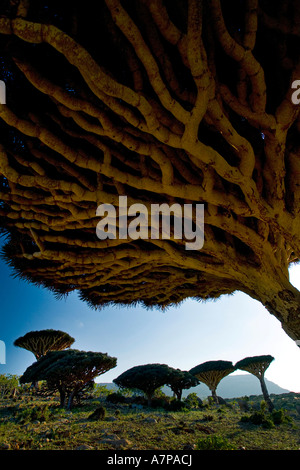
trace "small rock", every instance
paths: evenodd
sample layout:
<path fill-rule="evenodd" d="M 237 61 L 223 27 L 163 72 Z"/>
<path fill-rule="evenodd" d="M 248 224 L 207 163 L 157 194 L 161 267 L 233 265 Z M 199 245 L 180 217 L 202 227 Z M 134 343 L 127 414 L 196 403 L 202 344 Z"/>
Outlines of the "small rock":
<path fill-rule="evenodd" d="M 0 443 L 0 450 L 9 450 L 10 448 L 10 444 L 6 443 Z"/>
<path fill-rule="evenodd" d="M 104 407 L 99 407 L 90 415 L 89 415 L 88 419 L 91 420 L 102 420 L 106 417 L 105 416 L 106 411 Z"/>
<path fill-rule="evenodd" d="M 93 447 L 85 444 L 81 444 L 83 445 L 79 445 L 75 450 L 93 450 Z"/>
<path fill-rule="evenodd" d="M 123 438 L 121 439 L 114 435 L 108 435 L 99 441 L 99 444 L 107 444 L 111 446 L 116 448 L 127 447 L 131 445 L 131 442 L 128 440 Z"/>
<path fill-rule="evenodd" d="M 147 423 L 155 423 L 153 424 L 157 423 L 157 420 L 154 418 L 148 417 L 150 418 L 145 418 L 143 421 Z"/>
<path fill-rule="evenodd" d="M 124 438 L 117 440 L 116 442 L 116 446 L 119 447 L 127 447 L 131 445 L 131 441 L 128 440 Z"/>
<path fill-rule="evenodd" d="M 195 450 L 196 446 L 195 444 L 187 444 L 183 446 L 183 450 L 188 451 Z"/>
<path fill-rule="evenodd" d="M 118 421 L 118 418 L 112 416 L 107 418 L 106 417 L 106 421 L 113 422 Z"/>
<path fill-rule="evenodd" d="M 117 438 L 117 440 L 111 439 L 107 437 L 105 437 L 98 442 L 100 444 L 107 444 L 112 446 L 116 446 L 118 444 L 116 444 L 118 440 Z"/>
<path fill-rule="evenodd" d="M 117 440 L 120 438 L 115 434 L 107 434 L 103 437 L 106 439 L 113 440 Z"/>

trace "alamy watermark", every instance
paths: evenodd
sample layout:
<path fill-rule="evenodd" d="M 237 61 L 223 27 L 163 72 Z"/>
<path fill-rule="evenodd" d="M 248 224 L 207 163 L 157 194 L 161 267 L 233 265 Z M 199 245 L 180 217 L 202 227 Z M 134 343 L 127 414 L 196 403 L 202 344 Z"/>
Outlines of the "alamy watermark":
<path fill-rule="evenodd" d="M 0 104 L 6 104 L 6 86 L 4 81 L 0 80 Z"/>
<path fill-rule="evenodd" d="M 173 203 L 171 206 L 166 203 L 158 204 L 150 204 L 150 207 L 140 203 L 136 203 L 128 206 L 127 201 L 127 196 L 119 196 L 119 200 L 118 211 L 113 204 L 102 204 L 97 207 L 96 215 L 103 217 L 97 225 L 96 232 L 98 238 L 102 240 L 109 239 L 151 239 L 155 240 L 160 239 L 164 240 L 177 239 L 185 240 L 185 250 L 199 250 L 203 247 L 204 241 L 204 204 L 185 204 Z"/>
<path fill-rule="evenodd" d="M 6 364 L 6 347 L 4 341 L 0 340 L 0 364 Z"/>
<path fill-rule="evenodd" d="M 298 105 L 300 104 L 300 80 L 294 80 L 292 83 L 291 88 L 297 90 L 293 92 L 291 98 L 293 104 Z"/>

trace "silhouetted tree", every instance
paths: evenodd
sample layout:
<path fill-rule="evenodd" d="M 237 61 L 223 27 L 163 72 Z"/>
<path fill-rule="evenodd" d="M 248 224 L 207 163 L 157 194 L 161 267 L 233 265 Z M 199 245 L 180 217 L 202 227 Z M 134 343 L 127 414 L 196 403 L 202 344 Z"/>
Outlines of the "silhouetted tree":
<path fill-rule="evenodd" d="M 145 393 L 148 400 L 148 406 L 151 406 L 151 403 L 155 390 L 168 383 L 169 378 L 172 372 L 172 368 L 167 365 L 154 363 L 154 364 L 139 365 L 129 369 L 113 380 L 116 385 L 127 388 L 140 390 Z"/>
<path fill-rule="evenodd" d="M 218 405 L 218 399 L 216 391 L 218 385 L 223 378 L 231 373 L 235 370 L 235 366 L 233 366 L 232 362 L 219 360 L 220 361 L 210 361 L 197 365 L 188 372 L 196 377 L 202 382 L 206 384 L 211 391 L 214 400 Z"/>
<path fill-rule="evenodd" d="M 257 356 L 247 357 L 239 361 L 235 365 L 236 369 L 244 370 L 252 374 L 259 379 L 264 399 L 269 407 L 269 411 L 272 411 L 274 409 L 274 405 L 269 395 L 265 381 L 265 373 L 267 369 L 271 363 L 274 359 L 274 357 L 270 355 L 263 355 Z"/>
<path fill-rule="evenodd" d="M 183 371 L 179 369 L 172 369 L 168 380 L 167 384 L 175 394 L 178 400 L 181 400 L 182 396 L 182 392 L 184 389 L 188 389 L 196 386 L 200 383 L 198 379 L 187 371 Z"/>
<path fill-rule="evenodd" d="M 69 349 L 62 351 L 51 351 L 26 369 L 24 373 L 20 378 L 20 383 L 26 383 L 36 381 L 45 380 L 51 389 L 59 390 L 61 406 L 65 406 L 67 399 L 67 408 L 71 409 L 75 395 L 82 391 L 87 384 L 96 377 L 106 372 L 115 367 L 117 363 L 117 359 L 106 354 L 98 352 L 90 352 Z"/>

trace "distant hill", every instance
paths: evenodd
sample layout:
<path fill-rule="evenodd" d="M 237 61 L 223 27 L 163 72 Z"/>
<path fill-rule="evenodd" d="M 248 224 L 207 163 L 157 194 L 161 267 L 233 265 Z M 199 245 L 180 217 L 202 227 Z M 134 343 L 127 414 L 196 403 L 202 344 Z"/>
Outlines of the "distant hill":
<path fill-rule="evenodd" d="M 217 389 L 217 394 L 223 398 L 236 398 L 244 396 L 257 395 L 261 395 L 262 393 L 259 381 L 257 378 L 250 374 L 242 374 L 240 375 L 234 375 L 225 377 L 220 383 Z M 205 398 L 211 394 L 211 393 L 207 386 L 201 383 L 199 386 L 183 391 L 183 397 L 187 396 L 190 393 L 194 392 L 201 398 Z M 288 393 L 289 390 L 282 388 L 273 382 L 265 379 L 266 384 L 269 394 L 279 394 Z M 117 390 L 118 388 L 114 383 L 101 383 L 101 385 L 105 385 L 108 389 Z M 168 395 L 172 395 L 172 391 L 167 386 L 163 387 L 163 392 Z"/>
<path fill-rule="evenodd" d="M 225 377 L 220 383 L 217 389 L 217 394 L 223 398 L 235 398 L 244 396 L 257 395 L 261 395 L 262 393 L 260 383 L 258 379 L 250 374 L 242 374 L 240 375 L 234 375 Z M 201 398 L 206 397 L 211 394 L 207 386 L 201 383 L 200 385 L 189 390 L 185 390 L 183 395 L 185 396 L 189 393 L 194 392 Z M 277 394 L 288 393 L 289 391 L 266 379 L 265 381 L 269 394 Z"/>

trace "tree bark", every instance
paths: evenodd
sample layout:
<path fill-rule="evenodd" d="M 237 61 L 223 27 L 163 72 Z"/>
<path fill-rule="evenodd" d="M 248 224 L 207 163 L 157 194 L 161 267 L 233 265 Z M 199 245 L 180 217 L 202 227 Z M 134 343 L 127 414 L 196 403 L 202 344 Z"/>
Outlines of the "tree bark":
<path fill-rule="evenodd" d="M 152 401 L 153 393 L 146 393 L 147 401 L 147 403 L 148 407 L 151 407 Z"/>
<path fill-rule="evenodd" d="M 70 394 L 68 400 L 67 409 L 70 410 L 71 410 L 72 406 L 73 406 L 73 400 L 75 395 L 77 391 L 78 390 L 73 390 Z"/>
<path fill-rule="evenodd" d="M 259 377 L 260 382 L 263 395 L 266 402 L 268 406 L 270 412 L 272 412 L 274 408 L 274 405 L 270 398 L 265 382 L 264 377 L 264 375 L 263 375 Z"/>
<path fill-rule="evenodd" d="M 288 0 L 284 8 L 274 8 L 272 0 L 239 2 L 238 14 L 233 15 L 226 0 L 175 2 L 161 0 L 124 2 L 120 0 L 105 0 L 92 7 L 93 15 L 82 14 L 77 6 L 59 7 L 60 27 L 53 23 L 55 7 L 47 12 L 30 0 L 23 0 L 17 9 L 7 7 L 16 2 L 0 2 L 0 34 L 12 88 L 7 106 L 0 106 L 0 129 L 3 136 L 0 147 L 0 226 L 11 236 L 5 247 L 5 258 L 19 276 L 63 295 L 77 289 L 82 299 L 95 308 L 113 303 L 163 307 L 181 303 L 185 298 L 213 299 L 241 290 L 259 301 L 280 321 L 285 332 L 300 345 L 300 294 L 288 281 L 288 266 L 300 259 L 299 215 L 300 187 L 299 156 L 299 108 L 291 100 L 291 83 L 299 78 L 300 64 L 295 59 L 299 30 L 297 1 Z M 129 204 L 142 203 L 148 207 L 152 202 L 205 203 L 205 242 L 201 251 L 186 251 L 182 239 L 151 240 L 97 239 L 95 213 L 100 203 L 110 203 L 117 207 L 119 196 L 127 193 Z M 98 42 L 107 44 L 102 54 L 95 54 L 92 45 Z M 54 79 L 52 70 L 60 70 L 60 80 Z M 45 58 L 45 46 L 50 51 L 49 62 Z M 32 103 L 44 102 L 40 110 Z M 244 26 L 237 29 L 237 17 Z M 29 90 L 21 95 L 16 90 Z M 58 53 L 63 66 L 57 62 Z"/>
<path fill-rule="evenodd" d="M 60 397 L 60 404 L 61 408 L 64 408 L 65 406 L 66 394 L 64 389 L 60 387 L 58 389 Z"/>
<path fill-rule="evenodd" d="M 216 392 L 216 388 L 215 388 L 211 390 L 213 401 L 214 399 L 215 404 L 219 404 L 219 402 L 218 397 Z"/>
<path fill-rule="evenodd" d="M 300 292 L 289 282 L 288 273 L 285 277 L 282 270 L 277 270 L 277 275 L 272 277 L 272 269 L 268 273 L 259 273 L 255 280 L 252 278 L 256 284 L 255 289 L 254 288 L 248 291 L 249 295 L 263 304 L 267 310 L 279 320 L 283 329 L 291 339 L 297 342 L 297 345 L 300 346 Z"/>

